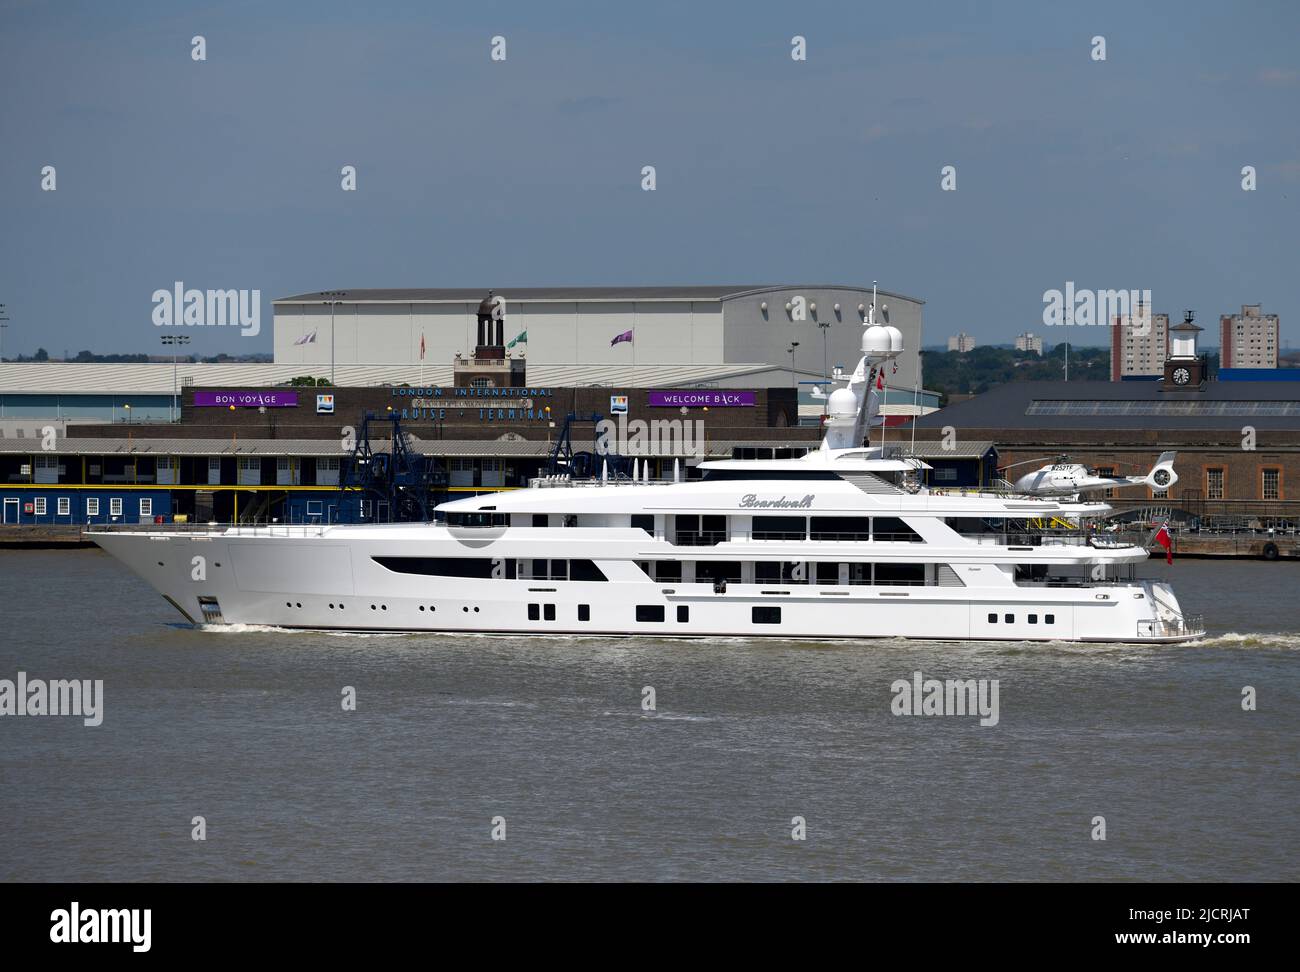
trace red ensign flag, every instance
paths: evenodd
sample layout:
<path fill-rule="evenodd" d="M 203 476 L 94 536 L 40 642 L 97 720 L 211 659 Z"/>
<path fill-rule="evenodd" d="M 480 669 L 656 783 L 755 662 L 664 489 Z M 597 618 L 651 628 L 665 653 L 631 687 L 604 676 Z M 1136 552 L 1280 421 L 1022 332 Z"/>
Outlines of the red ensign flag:
<path fill-rule="evenodd" d="M 1161 526 L 1154 538 L 1157 543 L 1164 548 L 1166 552 L 1167 564 L 1171 565 L 1173 561 L 1171 537 L 1166 523 Z"/>

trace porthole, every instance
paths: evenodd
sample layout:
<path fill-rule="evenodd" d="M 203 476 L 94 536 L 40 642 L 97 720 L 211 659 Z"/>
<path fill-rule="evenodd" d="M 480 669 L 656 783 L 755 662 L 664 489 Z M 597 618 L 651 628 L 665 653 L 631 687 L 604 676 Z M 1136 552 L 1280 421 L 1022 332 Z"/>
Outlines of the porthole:
<path fill-rule="evenodd" d="M 425 607 L 421 605 L 418 609 L 421 613 L 425 611 Z"/>

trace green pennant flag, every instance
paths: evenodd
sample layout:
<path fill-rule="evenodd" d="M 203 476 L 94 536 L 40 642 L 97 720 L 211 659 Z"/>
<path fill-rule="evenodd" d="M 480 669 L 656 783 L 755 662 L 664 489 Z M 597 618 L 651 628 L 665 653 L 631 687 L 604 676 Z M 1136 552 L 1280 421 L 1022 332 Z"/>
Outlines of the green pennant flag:
<path fill-rule="evenodd" d="M 526 330 L 519 334 L 516 338 L 509 342 L 506 346 L 507 350 L 514 347 L 517 343 L 527 343 L 528 339 Z"/>

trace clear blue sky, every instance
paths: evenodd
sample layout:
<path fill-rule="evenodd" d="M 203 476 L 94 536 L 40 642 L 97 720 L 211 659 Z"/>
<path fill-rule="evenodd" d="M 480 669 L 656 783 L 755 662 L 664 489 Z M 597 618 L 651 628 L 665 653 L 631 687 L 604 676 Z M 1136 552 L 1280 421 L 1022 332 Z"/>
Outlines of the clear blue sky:
<path fill-rule="evenodd" d="M 926 299 L 926 344 L 964 329 L 983 342 L 1006 342 L 1028 327 L 1057 342 L 1065 330 L 1042 328 L 1042 291 L 1054 287 L 1151 288 L 1158 312 L 1195 307 L 1203 324 L 1247 301 L 1282 314 L 1284 341 L 1296 333 L 1300 198 L 1300 5 L 1293 3 L 788 3 L 350 2 L 55 2 L 0 0 L 0 298 L 12 319 L 4 352 L 158 351 L 150 294 L 178 279 L 193 287 L 261 289 L 264 335 L 251 340 L 228 328 L 195 329 L 195 353 L 269 351 L 270 298 L 328 288 L 738 282 L 869 282 Z M 359 191 L 340 191 L 342 165 L 358 166 Z M 957 192 L 940 192 L 940 167 L 957 166 Z M 40 191 L 40 168 L 57 166 L 57 192 Z M 1103 329 L 1071 329 L 1076 343 L 1103 343 Z M 507 61 L 489 60 L 491 36 L 507 37 Z M 807 37 L 808 61 L 791 61 L 790 37 Z M 657 166 L 658 190 L 641 191 L 641 166 Z M 1240 169 L 1257 166 L 1259 190 L 1242 192 Z M 1106 36 L 1107 61 L 1090 60 L 1092 36 Z M 190 38 L 206 37 L 207 62 L 190 59 Z"/>

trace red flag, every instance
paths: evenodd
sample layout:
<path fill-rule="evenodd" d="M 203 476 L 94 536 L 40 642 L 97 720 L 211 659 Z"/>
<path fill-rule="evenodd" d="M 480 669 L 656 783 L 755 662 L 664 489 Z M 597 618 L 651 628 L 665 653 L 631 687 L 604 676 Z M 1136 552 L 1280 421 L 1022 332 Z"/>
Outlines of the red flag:
<path fill-rule="evenodd" d="M 877 390 L 884 390 L 883 375 L 883 371 L 878 369 L 877 374 L 877 379 L 876 386 Z"/>
<path fill-rule="evenodd" d="M 422 332 L 419 354 L 419 359 L 422 360 L 425 358 L 425 338 Z"/>
<path fill-rule="evenodd" d="M 1154 538 L 1158 544 L 1164 548 L 1166 552 L 1167 564 L 1173 564 L 1172 544 L 1167 522 L 1160 527 Z"/>

